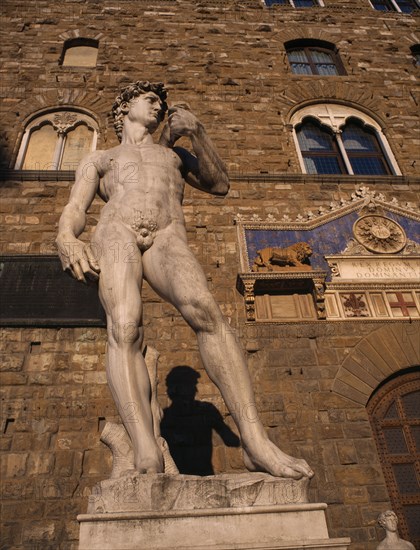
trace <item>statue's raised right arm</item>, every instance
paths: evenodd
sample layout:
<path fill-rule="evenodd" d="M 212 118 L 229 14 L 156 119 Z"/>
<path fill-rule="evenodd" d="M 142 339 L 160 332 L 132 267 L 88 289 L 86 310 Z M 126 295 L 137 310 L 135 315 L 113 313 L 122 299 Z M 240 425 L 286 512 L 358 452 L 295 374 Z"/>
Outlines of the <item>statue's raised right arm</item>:
<path fill-rule="evenodd" d="M 217 152 L 203 125 L 186 105 L 174 105 L 169 110 L 168 122 L 162 133 L 160 143 L 172 146 L 180 136 L 189 136 L 195 156 L 190 153 L 185 149 L 180 147 L 174 147 L 174 151 L 181 157 L 184 167 L 184 176 L 187 183 L 196 188 L 211 194 L 225 196 L 229 190 L 229 182 L 226 167 Z"/>

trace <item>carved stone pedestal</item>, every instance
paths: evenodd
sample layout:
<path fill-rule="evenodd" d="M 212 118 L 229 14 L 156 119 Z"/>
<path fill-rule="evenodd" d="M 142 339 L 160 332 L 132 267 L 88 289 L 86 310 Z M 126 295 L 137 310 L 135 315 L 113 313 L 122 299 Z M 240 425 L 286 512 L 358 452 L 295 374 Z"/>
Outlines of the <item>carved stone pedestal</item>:
<path fill-rule="evenodd" d="M 80 550 L 227 550 L 231 549 L 252 550 L 262 549 L 269 550 L 316 550 L 320 549 L 347 550 L 350 539 L 329 539 L 325 518 L 326 504 L 310 504 L 307 500 L 308 480 L 297 481 L 277 478 L 264 474 L 221 475 L 204 477 L 166 474 L 146 475 L 133 474 L 119 479 L 104 481 L 98 484 L 89 500 L 88 513 L 77 516 L 80 523 Z"/>

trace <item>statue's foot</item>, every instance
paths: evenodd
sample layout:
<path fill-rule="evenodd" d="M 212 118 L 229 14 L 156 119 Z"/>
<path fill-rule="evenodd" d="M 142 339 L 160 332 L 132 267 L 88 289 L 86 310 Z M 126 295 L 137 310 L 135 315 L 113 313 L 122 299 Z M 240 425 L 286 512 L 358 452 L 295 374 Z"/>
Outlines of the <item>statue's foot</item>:
<path fill-rule="evenodd" d="M 286 454 L 276 447 L 268 438 L 264 438 L 264 440 L 257 445 L 254 444 L 252 449 L 244 446 L 243 454 L 245 466 L 251 471 L 260 471 L 265 472 L 277 477 L 281 477 L 297 479 L 304 477 L 312 478 L 314 473 L 310 467 L 304 459 L 297 459 Z"/>
<path fill-rule="evenodd" d="M 162 455 L 158 449 L 157 452 L 152 456 L 149 452 L 147 456 L 139 456 L 135 457 L 135 470 L 142 474 L 164 473 L 164 464 Z"/>

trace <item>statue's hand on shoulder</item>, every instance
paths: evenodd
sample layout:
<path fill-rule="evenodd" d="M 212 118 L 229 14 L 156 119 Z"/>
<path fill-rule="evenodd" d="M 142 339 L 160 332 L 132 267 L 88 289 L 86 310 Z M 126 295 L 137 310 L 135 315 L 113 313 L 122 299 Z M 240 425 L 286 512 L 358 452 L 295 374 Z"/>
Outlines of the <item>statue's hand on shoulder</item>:
<path fill-rule="evenodd" d="M 85 283 L 87 282 L 86 279 L 97 280 L 99 276 L 100 268 L 94 252 L 91 246 L 74 237 L 67 238 L 63 237 L 58 237 L 56 241 L 58 252 L 64 271 L 68 272 L 76 279 Z"/>
<path fill-rule="evenodd" d="M 191 136 L 197 132 L 201 125 L 196 116 L 189 110 L 189 106 L 186 104 L 180 104 L 178 105 L 173 105 L 169 110 L 168 123 L 170 131 L 170 135 L 172 143 L 182 136 Z"/>

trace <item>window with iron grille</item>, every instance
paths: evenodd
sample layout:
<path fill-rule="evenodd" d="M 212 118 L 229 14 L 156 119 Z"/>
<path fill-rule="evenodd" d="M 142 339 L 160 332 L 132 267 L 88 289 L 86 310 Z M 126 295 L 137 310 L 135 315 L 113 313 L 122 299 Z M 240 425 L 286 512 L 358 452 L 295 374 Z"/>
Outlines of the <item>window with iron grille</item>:
<path fill-rule="evenodd" d="M 309 75 L 334 76 L 346 74 L 338 54 L 334 45 L 325 41 L 311 40 L 293 40 L 285 44 L 288 59 L 292 72 L 296 74 Z"/>
<path fill-rule="evenodd" d="M 415 10 L 419 9 L 420 7 L 418 0 L 370 0 L 372 5 L 376 10 L 383 11 L 394 11 L 404 13 L 411 13 Z"/>
<path fill-rule="evenodd" d="M 399 530 L 402 537 L 412 542 L 416 548 L 420 548 L 420 392 L 420 367 L 415 367 L 391 379 L 381 386 L 371 398 L 368 403 L 367 408 L 392 506 L 399 519 Z"/>

